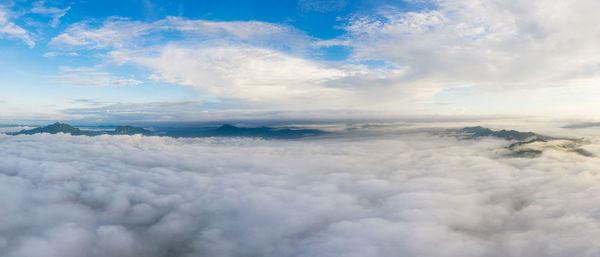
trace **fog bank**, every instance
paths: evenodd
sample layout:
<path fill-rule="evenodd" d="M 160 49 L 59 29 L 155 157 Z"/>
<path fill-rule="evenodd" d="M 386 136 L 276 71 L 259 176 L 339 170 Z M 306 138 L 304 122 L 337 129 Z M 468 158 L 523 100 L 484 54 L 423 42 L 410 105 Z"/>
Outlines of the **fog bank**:
<path fill-rule="evenodd" d="M 599 256 L 600 251 L 596 238 L 600 237 L 600 208 L 596 200 L 600 193 L 599 160 L 570 153 L 548 150 L 539 158 L 507 158 L 497 153 L 507 141 L 492 139 L 468 140 L 417 133 L 392 136 L 285 141 L 228 138 L 181 139 L 135 136 L 102 136 L 94 137 L 42 134 L 26 136 L 0 136 L 0 257 L 151 256 L 508 256 Z M 593 140 L 588 150 L 599 154 L 597 141 Z"/>

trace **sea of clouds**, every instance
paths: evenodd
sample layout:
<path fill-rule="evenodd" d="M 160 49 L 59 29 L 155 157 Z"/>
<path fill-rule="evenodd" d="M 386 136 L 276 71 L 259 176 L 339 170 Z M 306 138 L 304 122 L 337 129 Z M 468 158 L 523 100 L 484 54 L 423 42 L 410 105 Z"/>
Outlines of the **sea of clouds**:
<path fill-rule="evenodd" d="M 4 257 L 235 256 L 454 256 L 600 256 L 600 205 L 597 200 L 600 195 L 600 159 L 551 150 L 536 158 L 509 158 L 497 153 L 507 142 L 493 139 L 467 140 L 424 133 L 408 133 L 395 135 L 313 139 L 287 141 L 232 138 L 178 139 L 163 137 L 123 136 L 103 136 L 93 137 L 43 134 L 22 136 L 0 135 L 0 256 Z M 598 154 L 597 140 L 586 149 Z"/>

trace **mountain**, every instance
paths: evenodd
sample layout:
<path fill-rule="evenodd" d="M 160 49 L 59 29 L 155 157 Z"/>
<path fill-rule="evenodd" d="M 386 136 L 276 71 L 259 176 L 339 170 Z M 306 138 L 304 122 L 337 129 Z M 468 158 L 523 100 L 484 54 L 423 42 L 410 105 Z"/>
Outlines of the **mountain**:
<path fill-rule="evenodd" d="M 467 127 L 453 131 L 454 133 L 458 132 L 458 136 L 468 139 L 475 139 L 483 137 L 493 137 L 511 141 L 516 141 L 503 148 L 508 156 L 516 157 L 533 158 L 541 156 L 545 150 L 551 150 L 575 153 L 576 154 L 587 157 L 593 157 L 593 154 L 581 147 L 585 144 L 585 140 L 581 139 L 549 137 L 531 132 L 522 132 L 514 130 L 500 130 L 496 131 L 479 126 Z"/>
<path fill-rule="evenodd" d="M 42 133 L 56 134 L 61 133 L 76 135 L 94 136 L 103 135 L 132 135 L 139 134 L 147 136 L 157 135 L 155 136 L 184 137 L 251 137 L 273 139 L 294 139 L 325 134 L 326 132 L 314 129 L 281 129 L 266 127 L 255 127 L 247 128 L 230 125 L 223 125 L 217 128 L 207 127 L 173 128 L 164 132 L 160 132 L 156 133 L 147 129 L 131 126 L 119 126 L 111 131 L 99 131 L 83 130 L 74 127 L 68 124 L 60 123 L 55 123 L 47 126 L 6 134 L 13 135 L 28 135 Z"/>
<path fill-rule="evenodd" d="M 117 127 L 114 131 L 99 131 L 83 130 L 74 127 L 68 124 L 58 122 L 47 126 L 27 130 L 23 130 L 16 132 L 7 134 L 14 135 L 29 135 L 43 133 L 55 134 L 60 133 L 75 135 L 96 136 L 105 134 L 112 135 L 135 135 L 133 134 L 151 135 L 153 132 L 145 129 L 136 127 L 128 126 L 121 126 Z"/>
<path fill-rule="evenodd" d="M 115 135 L 132 135 L 137 134 L 146 135 L 150 135 L 154 134 L 152 131 L 145 129 L 137 127 L 129 126 L 117 126 L 114 131 L 108 132 L 108 134 Z"/>
<path fill-rule="evenodd" d="M 40 127 L 32 129 L 26 130 L 22 130 L 18 132 L 9 133 L 7 134 L 14 135 L 29 135 L 41 133 L 46 133 L 53 134 L 62 133 L 74 135 L 83 135 L 92 136 L 99 135 L 101 132 L 93 131 L 85 131 L 78 128 L 72 127 L 71 125 L 57 122 L 57 123 L 52 124 L 44 127 Z"/>
<path fill-rule="evenodd" d="M 502 130 L 496 131 L 486 128 L 479 126 L 473 127 L 466 127 L 458 130 L 459 133 L 463 133 L 467 135 L 467 136 L 471 138 L 488 137 L 494 137 L 503 139 L 508 140 L 525 140 L 534 138 L 541 139 L 550 139 L 550 137 L 543 136 L 532 132 L 522 132 L 514 130 Z"/>
<path fill-rule="evenodd" d="M 571 152 L 582 156 L 591 157 L 595 156 L 590 152 L 580 147 L 586 143 L 585 140 L 579 139 L 557 138 L 552 138 L 544 139 L 536 138 L 531 140 L 515 142 L 506 147 L 506 149 L 510 150 L 513 156 L 522 157 L 537 157 L 541 155 L 545 150 L 553 150 L 567 152 Z"/>
<path fill-rule="evenodd" d="M 314 129 L 281 129 L 266 127 L 253 127 L 249 128 L 239 127 L 227 124 L 216 128 L 192 128 L 184 130 L 168 131 L 165 135 L 173 137 L 250 137 L 276 139 L 292 139 L 322 135 L 327 133 L 323 131 Z"/>

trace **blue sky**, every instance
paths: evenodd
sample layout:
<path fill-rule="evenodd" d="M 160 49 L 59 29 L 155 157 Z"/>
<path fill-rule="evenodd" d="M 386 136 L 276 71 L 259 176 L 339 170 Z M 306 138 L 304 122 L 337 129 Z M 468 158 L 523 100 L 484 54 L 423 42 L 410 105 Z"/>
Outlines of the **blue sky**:
<path fill-rule="evenodd" d="M 343 111 L 347 116 L 398 115 L 539 115 L 596 119 L 588 110 L 597 107 L 599 54 L 596 28 L 584 24 L 595 24 L 597 15 L 591 12 L 598 5 L 594 1 L 580 0 L 564 3 L 549 1 L 513 1 L 509 4 L 501 1 L 485 0 L 354 1 L 348 0 L 248 1 L 158 1 L 154 0 L 88 1 L 32 1 L 11 0 L 0 3 L 0 122 L 21 122 L 31 120 L 81 120 L 100 123 L 139 120 L 191 121 L 232 117 L 264 117 L 271 113 L 289 113 L 297 118 L 336 117 Z"/>

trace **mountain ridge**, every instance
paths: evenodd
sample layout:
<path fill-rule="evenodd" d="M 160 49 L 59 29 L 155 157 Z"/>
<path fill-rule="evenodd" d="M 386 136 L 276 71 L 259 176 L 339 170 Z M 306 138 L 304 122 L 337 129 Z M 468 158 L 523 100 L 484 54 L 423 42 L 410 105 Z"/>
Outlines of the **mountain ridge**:
<path fill-rule="evenodd" d="M 190 128 L 168 131 L 161 133 L 148 130 L 143 128 L 126 125 L 118 126 L 113 130 L 103 131 L 84 130 L 77 128 L 65 123 L 56 123 L 45 126 L 32 129 L 25 129 L 17 132 L 5 133 L 9 135 L 28 135 L 44 133 L 55 134 L 62 133 L 74 135 L 94 136 L 105 135 L 136 135 L 138 134 L 146 136 L 165 136 L 177 138 L 212 137 L 247 137 L 273 139 L 294 139 L 322 135 L 328 133 L 324 131 L 315 129 L 298 129 L 262 127 L 238 127 L 228 124 L 222 125 L 216 128 L 212 127 L 200 127 Z"/>
<path fill-rule="evenodd" d="M 549 150 L 550 149 L 559 151 L 570 152 L 587 157 L 593 157 L 594 155 L 581 147 L 586 143 L 584 139 L 562 138 L 542 135 L 532 132 L 524 132 L 513 130 L 494 130 L 479 126 L 472 127 L 466 127 L 456 130 L 452 130 L 452 132 L 458 132 L 458 136 L 464 139 L 475 139 L 485 137 L 493 137 L 503 139 L 512 142 L 503 149 L 508 151 L 508 155 L 515 157 L 533 158 L 541 156 L 545 150 Z"/>

